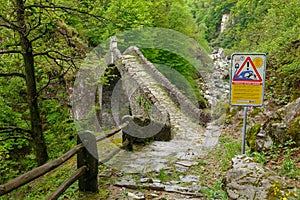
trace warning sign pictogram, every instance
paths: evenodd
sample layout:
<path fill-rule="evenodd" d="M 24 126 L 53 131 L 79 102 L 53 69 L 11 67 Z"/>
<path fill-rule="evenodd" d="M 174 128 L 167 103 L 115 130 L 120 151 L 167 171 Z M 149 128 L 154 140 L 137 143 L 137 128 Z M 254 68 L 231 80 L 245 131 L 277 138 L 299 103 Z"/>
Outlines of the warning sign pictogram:
<path fill-rule="evenodd" d="M 241 66 L 240 68 L 238 65 L 235 66 L 236 72 L 233 78 L 233 81 L 239 81 L 256 82 L 262 82 L 262 79 L 253 62 L 250 57 L 247 57 Z"/>
<path fill-rule="evenodd" d="M 231 69 L 230 84 L 231 82 L 230 89 L 230 105 L 247 106 L 263 106 L 263 103 L 265 72 L 266 59 L 264 53 L 255 53 L 251 54 L 247 53 L 233 53 L 231 59 Z"/>

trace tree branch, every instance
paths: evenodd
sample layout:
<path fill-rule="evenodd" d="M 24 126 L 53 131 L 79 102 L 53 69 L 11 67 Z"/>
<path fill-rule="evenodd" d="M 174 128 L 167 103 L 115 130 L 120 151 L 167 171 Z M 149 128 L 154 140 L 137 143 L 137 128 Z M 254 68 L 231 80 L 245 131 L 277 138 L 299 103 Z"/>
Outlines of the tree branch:
<path fill-rule="evenodd" d="M 47 85 L 45 85 L 38 91 L 36 97 L 34 98 L 37 98 L 44 89 L 45 89 L 50 85 L 51 81 L 57 78 L 62 77 L 69 71 L 72 66 L 69 66 L 66 71 L 62 73 L 50 78 L 50 75 L 46 84 Z M 61 68 L 63 67 L 59 65 Z"/>
<path fill-rule="evenodd" d="M 0 127 L 0 133 L 10 133 L 16 131 L 22 133 L 31 133 L 31 130 L 21 128 L 13 126 L 9 126 L 5 127 Z"/>
<path fill-rule="evenodd" d="M 7 48 L 12 47 L 19 47 L 21 45 L 20 42 L 18 43 L 10 44 L 6 44 L 6 46 Z"/>
<path fill-rule="evenodd" d="M 20 77 L 25 79 L 26 78 L 24 74 L 20 73 L 15 73 L 17 72 L 13 73 L 4 74 L 6 73 L 0 73 L 0 77 L 8 77 L 15 76 Z"/>
<path fill-rule="evenodd" d="M 42 29 L 41 31 L 42 33 L 37 36 L 31 40 L 30 41 L 31 43 L 39 39 L 40 38 L 41 38 L 47 33 L 48 29 L 46 27 L 43 32 Z"/>
<path fill-rule="evenodd" d="M 37 98 L 44 89 L 48 87 L 52 80 L 53 80 L 57 77 L 53 78 L 51 78 L 49 77 L 47 82 L 46 85 L 41 88 L 37 93 L 35 98 Z"/>
<path fill-rule="evenodd" d="M 12 139 L 25 139 L 31 141 L 32 139 L 32 138 L 24 136 L 11 136 L 4 138 L 0 139 L 0 142 L 6 141 Z"/>
<path fill-rule="evenodd" d="M 0 23 L 0 27 L 4 27 L 8 29 L 14 29 L 12 27 L 6 24 L 4 24 Z"/>
<path fill-rule="evenodd" d="M 13 23 L 11 23 L 13 22 L 7 19 L 3 16 L 0 14 L 0 20 L 4 21 L 6 24 L 0 24 L 3 26 L 7 28 L 19 31 L 23 30 L 21 28 Z"/>
<path fill-rule="evenodd" d="M 3 54 L 12 54 L 16 53 L 17 54 L 21 54 L 21 51 L 19 50 L 0 50 L 0 55 Z"/>
<path fill-rule="evenodd" d="M 59 9 L 68 13 L 71 12 L 76 12 L 82 14 L 88 15 L 95 18 L 104 20 L 108 20 L 102 16 L 92 14 L 88 12 L 73 8 L 63 6 L 59 6 L 52 3 L 50 4 L 52 5 L 39 5 L 35 4 L 33 5 L 25 6 L 25 9 L 32 8 L 36 8 L 53 9 Z"/>
<path fill-rule="evenodd" d="M 48 51 L 37 53 L 36 53 L 32 56 L 41 56 L 43 55 L 48 57 L 54 60 L 58 59 L 59 60 L 69 61 L 73 59 L 75 57 L 68 56 L 63 54 L 58 51 L 54 50 L 50 50 Z M 50 53 L 54 53 L 59 55 L 60 57 L 61 55 L 61 58 L 57 58 L 51 55 L 50 54 Z M 80 58 L 82 58 L 81 56 Z"/>
<path fill-rule="evenodd" d="M 41 24 L 41 12 L 39 12 L 38 23 L 32 27 L 31 24 L 29 24 L 30 28 L 27 33 L 26 36 L 28 36 L 31 32 L 32 31 L 38 28 Z"/>
<path fill-rule="evenodd" d="M 47 51 L 38 53 L 35 53 L 34 56 L 45 56 L 50 59 L 54 61 L 56 65 L 60 67 L 60 68 L 64 68 L 64 66 L 57 61 L 64 61 L 70 65 L 76 68 L 76 66 L 74 62 L 74 59 L 82 59 L 85 57 L 79 56 L 68 56 L 63 54 L 58 51 L 52 50 Z M 59 58 L 51 55 L 50 53 L 54 53 L 59 55 L 60 56 Z M 68 67 L 68 69 L 67 72 L 69 69 Z"/>

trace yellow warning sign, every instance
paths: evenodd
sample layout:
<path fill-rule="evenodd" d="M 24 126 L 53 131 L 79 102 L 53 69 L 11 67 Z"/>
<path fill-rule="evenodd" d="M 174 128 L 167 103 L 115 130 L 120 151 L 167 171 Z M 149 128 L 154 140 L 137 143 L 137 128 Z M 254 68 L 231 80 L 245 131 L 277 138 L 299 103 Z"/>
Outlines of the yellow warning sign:
<path fill-rule="evenodd" d="M 262 84 L 258 83 L 250 83 L 252 84 L 246 83 L 234 83 L 233 85 L 232 83 L 231 94 L 231 103 L 237 105 L 250 105 L 257 104 L 255 105 L 262 104 L 262 102 L 263 88 Z"/>
<path fill-rule="evenodd" d="M 240 106 L 262 106 L 264 97 L 265 74 L 266 62 L 266 57 L 264 53 L 234 53 L 231 57 L 230 88 L 230 104 Z"/>

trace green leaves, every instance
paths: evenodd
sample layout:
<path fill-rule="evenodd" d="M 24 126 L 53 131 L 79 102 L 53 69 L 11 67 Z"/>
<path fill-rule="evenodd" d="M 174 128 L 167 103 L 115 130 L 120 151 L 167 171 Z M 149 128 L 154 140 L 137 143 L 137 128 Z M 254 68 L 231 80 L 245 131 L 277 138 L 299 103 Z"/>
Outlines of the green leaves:
<path fill-rule="evenodd" d="M 271 92 L 281 96 L 289 96 L 294 99 L 300 96 L 299 92 L 300 62 L 300 8 L 300 1 L 296 0 L 291 0 L 287 1 L 283 0 L 225 0 L 227 1 L 218 0 L 212 1 L 204 0 L 198 1 L 191 1 L 190 5 L 193 6 L 195 15 L 199 24 L 204 22 L 206 27 L 206 38 L 210 40 L 211 45 L 219 47 L 227 48 L 227 52 L 266 52 L 268 61 L 267 66 L 268 74 L 271 78 L 273 76 L 279 80 Z M 228 12 L 230 15 L 226 30 L 220 34 L 221 16 Z"/>
<path fill-rule="evenodd" d="M 206 105 L 206 102 L 203 97 L 200 93 L 199 85 L 198 84 L 198 80 L 200 77 L 199 71 L 191 64 L 186 60 L 177 54 L 162 50 L 156 49 L 142 49 L 142 52 L 149 61 L 153 63 L 157 67 L 159 71 L 167 77 L 171 83 L 178 87 L 181 92 L 185 95 L 195 104 Z"/>

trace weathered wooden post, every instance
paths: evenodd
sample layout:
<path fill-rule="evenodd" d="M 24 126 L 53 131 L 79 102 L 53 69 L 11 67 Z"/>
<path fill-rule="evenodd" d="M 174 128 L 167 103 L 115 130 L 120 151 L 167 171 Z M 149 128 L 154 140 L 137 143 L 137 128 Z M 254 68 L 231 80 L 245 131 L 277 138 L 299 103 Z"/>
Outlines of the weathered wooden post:
<path fill-rule="evenodd" d="M 96 139 L 94 135 L 89 131 L 83 131 L 79 133 L 78 138 L 78 143 L 82 143 L 84 144 L 84 148 L 80 149 L 77 154 L 77 168 L 79 168 L 85 165 L 87 168 L 86 172 L 79 178 L 79 189 L 80 191 L 89 192 L 98 192 L 98 181 L 97 176 L 98 178 L 98 153 L 96 143 Z"/>

